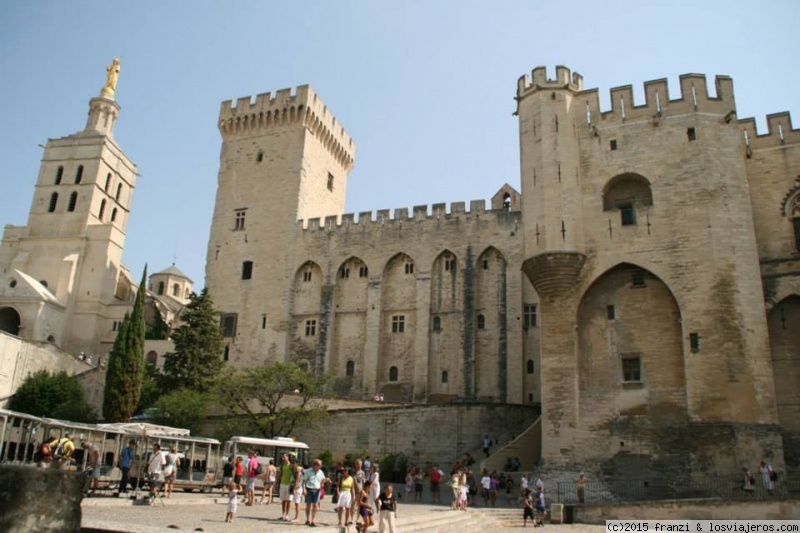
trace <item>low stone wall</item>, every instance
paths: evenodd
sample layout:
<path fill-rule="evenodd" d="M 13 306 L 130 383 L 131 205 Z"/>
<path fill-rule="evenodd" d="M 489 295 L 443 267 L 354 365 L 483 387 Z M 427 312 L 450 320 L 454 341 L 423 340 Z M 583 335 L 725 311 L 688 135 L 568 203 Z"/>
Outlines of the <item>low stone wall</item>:
<path fill-rule="evenodd" d="M 795 499 L 768 501 L 770 500 L 746 501 L 681 500 L 620 504 L 567 506 L 566 515 L 572 514 L 572 520 L 576 523 L 603 524 L 607 520 L 674 520 L 678 519 L 697 520 L 800 520 L 800 500 Z"/>
<path fill-rule="evenodd" d="M 36 468 L 32 466 L 0 465 L 0 531 L 11 533 L 60 533 L 79 532 L 81 525 L 81 509 L 82 491 L 86 477 L 81 473 L 61 471 L 53 468 Z"/>

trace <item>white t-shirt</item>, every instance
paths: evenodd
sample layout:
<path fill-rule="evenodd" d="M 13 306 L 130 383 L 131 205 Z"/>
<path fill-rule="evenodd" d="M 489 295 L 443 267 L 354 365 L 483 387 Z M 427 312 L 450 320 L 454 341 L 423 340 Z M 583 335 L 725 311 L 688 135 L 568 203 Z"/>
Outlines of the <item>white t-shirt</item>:
<path fill-rule="evenodd" d="M 529 484 L 528 478 L 526 476 L 522 476 L 520 480 L 520 490 L 524 490 L 528 488 Z"/>
<path fill-rule="evenodd" d="M 160 474 L 162 471 L 162 467 L 165 463 L 164 456 L 163 452 L 159 451 L 152 456 L 149 460 L 147 470 L 148 474 Z"/>
<path fill-rule="evenodd" d="M 483 476 L 481 480 L 481 485 L 483 489 L 489 490 L 491 487 L 491 478 L 488 476 Z"/>

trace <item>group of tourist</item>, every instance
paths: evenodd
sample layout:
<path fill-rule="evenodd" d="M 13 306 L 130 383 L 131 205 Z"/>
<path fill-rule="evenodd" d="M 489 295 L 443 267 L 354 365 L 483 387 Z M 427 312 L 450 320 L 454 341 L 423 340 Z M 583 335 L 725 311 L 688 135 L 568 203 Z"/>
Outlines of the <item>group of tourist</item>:
<path fill-rule="evenodd" d="M 355 524 L 357 531 L 364 533 L 376 523 L 373 515 L 378 514 L 379 531 L 394 533 L 398 506 L 390 483 L 381 488 L 379 466 L 370 462 L 368 457 L 363 461 L 359 459 L 355 461 L 353 468 L 339 464 L 327 475 L 322 469 L 322 463 L 318 458 L 313 461 L 310 468 L 303 468 L 298 462 L 295 455 L 288 453 L 282 454 L 279 466 L 270 464 L 265 468 L 259 468 L 256 452 L 249 452 L 247 462 L 240 457 L 230 459 L 223 470 L 223 484 L 228 495 L 226 522 L 233 520 L 237 510 L 242 477 L 247 472 L 244 504 L 254 505 L 254 486 L 257 478 L 264 482 L 260 503 L 272 503 L 276 483 L 281 504 L 281 515 L 279 520 L 294 523 L 301 522 L 301 505 L 305 504 L 305 525 L 312 527 L 318 526 L 317 517 L 326 489 L 332 496 L 340 526 Z"/>

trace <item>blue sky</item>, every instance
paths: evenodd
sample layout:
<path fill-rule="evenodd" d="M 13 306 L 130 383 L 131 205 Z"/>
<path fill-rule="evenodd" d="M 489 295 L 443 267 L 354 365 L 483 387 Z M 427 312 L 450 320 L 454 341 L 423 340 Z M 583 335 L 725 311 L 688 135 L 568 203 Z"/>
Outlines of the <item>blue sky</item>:
<path fill-rule="evenodd" d="M 38 144 L 84 129 L 88 100 L 99 93 L 105 81 L 105 67 L 115 55 L 122 60 L 116 98 L 122 108 L 114 135 L 140 172 L 129 222 L 124 260 L 137 280 L 146 261 L 152 273 L 175 263 L 202 288 L 221 141 L 216 125 L 220 101 L 309 83 L 314 88 L 358 144 L 357 160 L 348 185 L 347 213 L 489 198 L 506 182 L 519 189 L 519 151 L 513 99 L 518 78 L 538 65 L 565 65 L 584 75 L 586 88 L 598 87 L 607 110 L 609 88 L 632 83 L 638 104 L 643 102 L 643 81 L 668 77 L 672 96 L 678 95 L 677 76 L 688 72 L 705 73 L 711 83 L 716 74 L 733 76 L 740 119 L 755 116 L 761 133 L 765 133 L 765 114 L 789 110 L 800 123 L 800 3 L 793 0 L 624 2 L 615 0 L 558 2 L 528 1 L 268 1 L 146 0 L 134 2 L 82 0 L 7 2 L 0 9 L 0 99 L 4 104 L 4 120 L 0 121 L 0 224 L 26 225 L 42 152 Z"/>

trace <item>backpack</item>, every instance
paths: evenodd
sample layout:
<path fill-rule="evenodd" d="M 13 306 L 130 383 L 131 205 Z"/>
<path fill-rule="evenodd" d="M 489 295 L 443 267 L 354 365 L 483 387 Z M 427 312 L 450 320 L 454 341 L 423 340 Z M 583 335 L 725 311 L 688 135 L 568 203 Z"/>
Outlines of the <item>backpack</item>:
<path fill-rule="evenodd" d="M 56 449 L 52 450 L 52 456 L 55 458 L 61 458 L 63 454 L 63 448 L 64 444 L 69 440 L 66 438 L 62 438 L 57 441 Z"/>
<path fill-rule="evenodd" d="M 256 474 L 259 476 L 264 474 L 264 468 L 262 463 L 258 463 L 258 465 L 256 469 Z"/>

